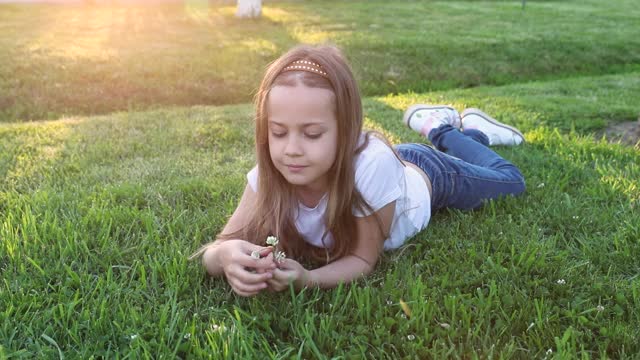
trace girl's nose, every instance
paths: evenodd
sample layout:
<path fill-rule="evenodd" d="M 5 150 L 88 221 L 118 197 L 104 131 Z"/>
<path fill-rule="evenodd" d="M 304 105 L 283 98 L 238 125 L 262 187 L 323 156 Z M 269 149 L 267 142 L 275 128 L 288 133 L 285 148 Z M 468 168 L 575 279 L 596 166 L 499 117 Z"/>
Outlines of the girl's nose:
<path fill-rule="evenodd" d="M 302 155 L 302 150 L 301 146 L 300 141 L 297 136 L 289 136 L 285 149 L 285 155 L 290 156 L 297 156 Z"/>

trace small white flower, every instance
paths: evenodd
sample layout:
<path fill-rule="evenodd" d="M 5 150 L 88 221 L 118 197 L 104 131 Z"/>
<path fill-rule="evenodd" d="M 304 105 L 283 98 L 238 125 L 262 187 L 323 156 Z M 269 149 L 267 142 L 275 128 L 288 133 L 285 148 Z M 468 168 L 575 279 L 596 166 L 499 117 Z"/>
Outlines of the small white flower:
<path fill-rule="evenodd" d="M 400 316 L 404 319 L 408 318 L 407 317 L 406 314 L 402 313 Z"/>
<path fill-rule="evenodd" d="M 191 335 L 191 333 L 186 333 L 183 337 L 183 339 L 187 340 L 190 339 Z"/>
<path fill-rule="evenodd" d="M 566 284 L 566 283 L 565 279 L 558 279 L 557 282 L 557 284 L 562 285 Z"/>
<path fill-rule="evenodd" d="M 597 311 L 600 312 L 604 311 L 605 307 L 604 309 L 604 306 L 600 305 L 599 304 L 596 308 Z"/>
<path fill-rule="evenodd" d="M 393 302 L 391 300 L 387 300 L 386 303 L 386 304 L 390 306 L 391 305 L 393 305 Z"/>
<path fill-rule="evenodd" d="M 135 340 L 138 336 L 138 334 L 132 334 L 131 336 L 130 334 L 130 339 L 133 340 Z"/>
<path fill-rule="evenodd" d="M 211 327 L 213 331 L 223 332 L 226 331 L 226 327 L 223 325 L 221 325 L 213 324 Z"/>
<path fill-rule="evenodd" d="M 571 218 L 573 218 L 575 220 L 579 219 L 579 216 L 575 215 Z"/>
<path fill-rule="evenodd" d="M 553 353 L 553 351 L 550 347 L 546 352 L 547 355 L 549 355 Z"/>
<path fill-rule="evenodd" d="M 277 245 L 279 241 L 278 240 L 275 236 L 268 236 L 266 240 L 266 243 L 269 245 L 275 246 Z"/>
<path fill-rule="evenodd" d="M 411 334 L 409 334 L 408 336 L 407 334 L 407 338 L 409 341 L 413 341 L 415 339 L 415 335 Z"/>
<path fill-rule="evenodd" d="M 257 250 L 251 252 L 251 257 L 255 259 L 260 259 L 260 252 Z"/>
<path fill-rule="evenodd" d="M 281 251 L 277 251 L 275 254 L 275 261 L 279 263 L 280 263 L 285 260 L 286 256 L 285 252 Z"/>
<path fill-rule="evenodd" d="M 538 184 L 537 188 L 544 188 L 545 187 L 545 183 L 544 182 L 539 184 Z"/>

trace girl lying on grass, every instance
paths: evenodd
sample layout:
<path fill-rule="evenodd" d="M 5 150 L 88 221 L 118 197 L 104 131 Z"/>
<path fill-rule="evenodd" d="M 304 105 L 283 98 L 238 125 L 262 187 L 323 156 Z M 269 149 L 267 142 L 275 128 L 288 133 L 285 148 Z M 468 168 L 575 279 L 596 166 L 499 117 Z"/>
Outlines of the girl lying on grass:
<path fill-rule="evenodd" d="M 403 122 L 430 140 L 435 148 L 421 144 L 402 144 L 392 148 L 381 135 L 362 131 L 363 118 L 360 94 L 349 66 L 338 49 L 330 46 L 302 46 L 292 48 L 268 67 L 256 97 L 255 139 L 257 164 L 247 175 L 248 182 L 237 208 L 216 240 L 201 249 L 203 265 L 211 276 L 224 275 L 235 292 L 243 296 L 253 296 L 264 290 L 281 291 L 292 283 L 295 288 L 312 287 L 330 288 L 342 282 L 347 283 L 372 271 L 382 251 L 397 248 L 428 225 L 432 213 L 440 208 L 473 209 L 479 207 L 487 200 L 510 194 L 517 195 L 526 190 L 523 176 L 516 167 L 489 149 L 488 145 L 518 145 L 525 139 L 517 129 L 503 124 L 476 109 L 467 109 L 461 114 L 449 106 L 413 105 L 405 112 Z M 274 252 L 274 246 L 262 246 L 268 236 L 275 236 L 288 258 Z M 294 259 L 323 264 L 313 270 L 307 269 Z"/>

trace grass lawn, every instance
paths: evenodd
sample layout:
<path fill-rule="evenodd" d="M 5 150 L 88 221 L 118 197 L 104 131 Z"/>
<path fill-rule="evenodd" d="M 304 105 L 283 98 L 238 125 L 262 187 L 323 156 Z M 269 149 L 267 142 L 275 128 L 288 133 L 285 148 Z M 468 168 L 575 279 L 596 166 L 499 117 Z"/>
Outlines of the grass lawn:
<path fill-rule="evenodd" d="M 250 100 L 266 64 L 296 43 L 330 41 L 342 46 L 350 58 L 364 94 L 372 96 L 411 91 L 419 92 L 587 75 L 622 73 L 640 69 L 640 9 L 635 0 L 599 1 L 528 1 L 524 12 L 519 1 L 318 1 L 266 2 L 262 19 L 258 21 L 238 21 L 233 18 L 234 6 L 207 5 L 205 0 L 189 0 L 184 3 L 153 6 L 135 5 L 0 5 L 0 121 L 19 121 L 39 119 L 56 119 L 62 115 L 103 114 L 118 110 L 148 109 L 162 106 L 243 103 Z"/>
<path fill-rule="evenodd" d="M 354 2 L 266 3 L 264 20 L 241 24 L 230 19 L 233 8 L 185 6 L 181 16 L 171 17 L 164 6 L 141 8 L 109 7 L 112 19 L 95 8 L 0 5 L 0 28 L 17 30 L 0 34 L 0 63 L 0 104 L 5 122 L 0 124 L 0 357 L 5 358 L 365 358 L 634 358 L 640 351 L 640 150 L 599 140 L 591 134 L 611 122 L 637 119 L 640 109 L 639 31 L 632 19 L 639 14 L 632 1 L 607 2 L 529 1 L 524 13 L 517 2 Z M 404 108 L 415 102 L 452 104 L 458 108 L 477 106 L 525 132 L 526 145 L 496 150 L 521 167 L 529 186 L 524 196 L 494 202 L 475 212 L 444 211 L 433 216 L 430 226 L 397 251 L 385 253 L 375 272 L 365 280 L 335 289 L 261 294 L 249 299 L 236 296 L 222 279 L 208 279 L 198 261 L 188 262 L 187 256 L 218 233 L 235 207 L 244 186 L 246 172 L 254 165 L 252 111 L 247 94 L 265 63 L 292 43 L 328 39 L 344 46 L 368 95 L 364 102 L 367 127 L 381 130 L 395 143 L 422 140 L 400 122 Z M 439 37 L 423 36 L 396 20 L 417 13 L 440 23 L 432 29 Z M 481 14 L 486 21 L 475 31 L 454 24 Z M 410 40 L 439 46 L 440 56 L 414 48 Z M 241 102 L 223 106 L 169 106 L 219 102 Z M 397 80 L 392 84 L 385 75 L 394 63 Z M 463 17 L 449 23 L 436 14 L 455 14 Z M 27 122 L 18 120 L 53 117 L 70 114 L 56 120 Z M 151 14 L 137 17 L 125 14 L 142 9 Z M 104 16 L 104 22 L 85 20 L 90 14 Z M 37 48 L 29 48 L 32 37 L 41 39 Z M 402 310 L 401 299 L 410 308 L 410 317 Z M 20 22 L 28 14 L 41 21 Z M 566 61 L 580 52 L 581 62 Z M 525 60 L 535 52 L 536 62 Z"/>
<path fill-rule="evenodd" d="M 640 256 L 640 152 L 557 129 L 569 126 L 565 106 L 559 103 L 540 108 L 541 96 L 566 100 L 586 119 L 602 116 L 601 109 L 589 106 L 590 96 L 609 97 L 608 84 L 616 83 L 620 94 L 611 109 L 622 118 L 637 109 L 640 87 L 636 73 L 517 85 L 368 98 L 365 103 L 368 127 L 381 129 L 395 142 L 421 140 L 399 122 L 404 107 L 413 102 L 450 102 L 457 106 L 480 106 L 525 130 L 527 145 L 498 151 L 521 166 L 529 184 L 525 197 L 500 201 L 475 212 L 446 211 L 435 215 L 429 227 L 400 250 L 386 254 L 373 276 L 354 285 L 333 290 L 261 295 L 251 299 L 237 298 L 223 280 L 207 280 L 198 262 L 187 262 L 186 256 L 218 232 L 235 205 L 244 186 L 244 175 L 253 166 L 251 105 L 165 109 L 31 123 L 6 124 L 0 127 L 0 209 L 2 216 L 0 255 L 3 277 L 0 296 L 0 352 L 9 357 L 57 357 L 59 352 L 74 357 L 131 355 L 181 357 L 199 356 L 262 358 L 340 356 L 393 357 L 503 357 L 542 358 L 549 348 L 558 356 L 625 357 L 639 352 L 640 288 L 638 260 Z M 400 298 L 411 308 L 411 318 L 402 317 Z"/>

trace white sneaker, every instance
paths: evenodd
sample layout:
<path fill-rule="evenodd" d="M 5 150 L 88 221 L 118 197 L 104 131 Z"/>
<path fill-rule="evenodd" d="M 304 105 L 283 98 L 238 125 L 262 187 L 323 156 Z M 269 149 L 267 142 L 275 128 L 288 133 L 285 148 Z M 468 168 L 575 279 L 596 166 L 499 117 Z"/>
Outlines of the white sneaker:
<path fill-rule="evenodd" d="M 416 104 L 409 107 L 405 112 L 403 118 L 403 122 L 409 127 L 427 138 L 431 130 L 437 128 L 442 125 L 447 124 L 459 129 L 461 126 L 461 118 L 459 113 L 452 107 L 444 105 L 434 105 Z"/>
<path fill-rule="evenodd" d="M 466 130 L 469 129 L 477 129 L 486 135 L 489 139 L 490 145 L 518 145 L 524 141 L 524 135 L 515 128 L 499 122 L 480 110 L 475 108 L 470 108 L 464 110 L 461 116 L 462 120 L 462 128 Z"/>

